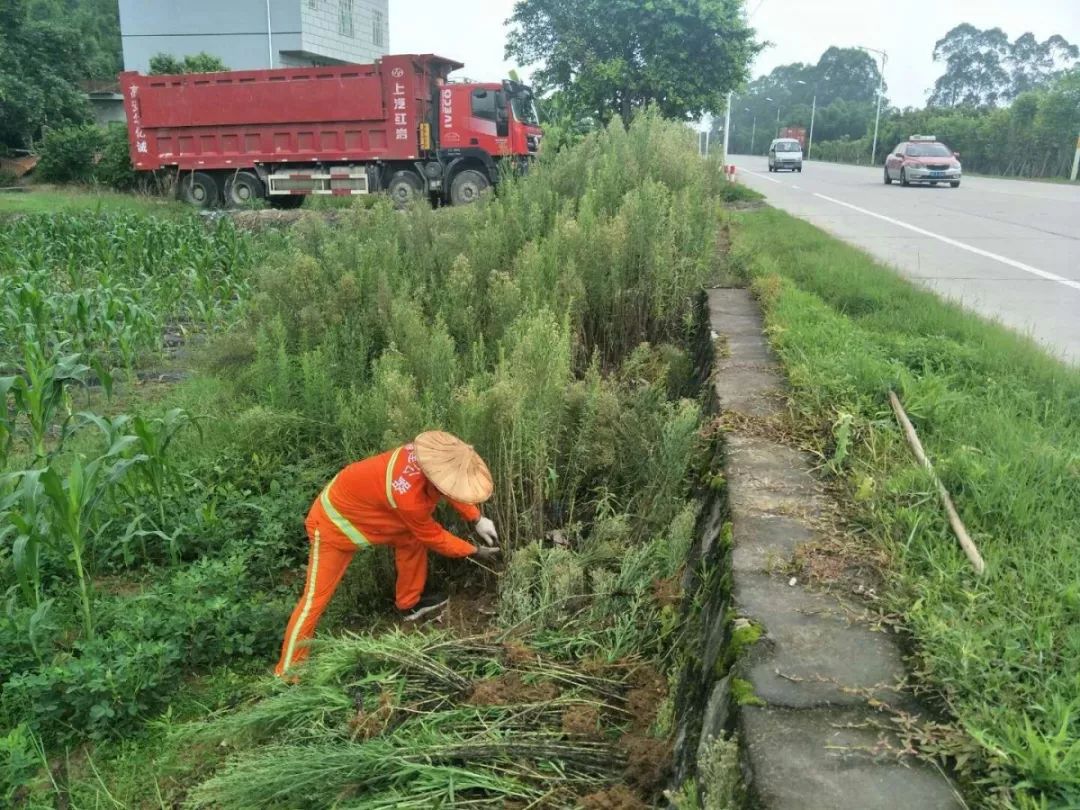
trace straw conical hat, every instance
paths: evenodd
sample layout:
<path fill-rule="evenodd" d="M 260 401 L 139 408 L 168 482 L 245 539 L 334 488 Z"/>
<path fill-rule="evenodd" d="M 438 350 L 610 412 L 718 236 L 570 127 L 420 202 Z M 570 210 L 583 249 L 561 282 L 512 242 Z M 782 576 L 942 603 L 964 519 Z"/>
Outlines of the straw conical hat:
<path fill-rule="evenodd" d="M 451 434 L 440 431 L 428 431 L 417 436 L 414 443 L 417 461 L 424 474 L 438 490 L 451 499 L 464 503 L 475 504 L 487 501 L 493 493 L 493 481 L 487 465 L 471 446 Z"/>

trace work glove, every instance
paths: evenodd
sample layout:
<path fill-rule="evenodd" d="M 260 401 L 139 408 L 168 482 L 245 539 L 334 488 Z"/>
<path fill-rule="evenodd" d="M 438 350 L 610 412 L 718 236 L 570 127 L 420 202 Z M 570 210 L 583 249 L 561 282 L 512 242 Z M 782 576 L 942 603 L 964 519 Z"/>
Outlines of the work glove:
<path fill-rule="evenodd" d="M 498 546 L 477 546 L 473 556 L 481 560 L 489 560 L 493 559 L 500 554 L 501 550 Z"/>
<path fill-rule="evenodd" d="M 474 526 L 475 532 L 486 545 L 491 546 L 498 542 L 498 536 L 493 521 L 486 517 L 480 517 Z"/>

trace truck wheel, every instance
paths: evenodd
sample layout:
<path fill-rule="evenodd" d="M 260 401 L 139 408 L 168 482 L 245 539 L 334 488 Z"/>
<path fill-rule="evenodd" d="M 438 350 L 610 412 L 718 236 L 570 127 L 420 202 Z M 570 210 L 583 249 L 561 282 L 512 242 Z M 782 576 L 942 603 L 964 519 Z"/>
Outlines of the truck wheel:
<path fill-rule="evenodd" d="M 482 194 L 490 188 L 491 184 L 488 178 L 480 172 L 475 170 L 465 170 L 456 174 L 451 184 L 451 202 L 455 205 L 462 205 L 472 203 L 478 200 Z"/>
<path fill-rule="evenodd" d="M 216 179 L 212 175 L 202 172 L 190 172 L 182 176 L 178 188 L 178 194 L 181 200 L 198 208 L 207 209 L 219 207 L 221 203 L 221 190 Z"/>
<path fill-rule="evenodd" d="M 265 188 L 258 176 L 251 172 L 241 171 L 229 176 L 225 182 L 224 193 L 226 203 L 229 207 L 240 208 L 248 207 L 255 201 L 265 197 Z"/>
<path fill-rule="evenodd" d="M 387 189 L 395 208 L 402 209 L 421 197 L 423 193 L 423 180 L 413 171 L 403 170 L 394 173 L 389 180 Z"/>

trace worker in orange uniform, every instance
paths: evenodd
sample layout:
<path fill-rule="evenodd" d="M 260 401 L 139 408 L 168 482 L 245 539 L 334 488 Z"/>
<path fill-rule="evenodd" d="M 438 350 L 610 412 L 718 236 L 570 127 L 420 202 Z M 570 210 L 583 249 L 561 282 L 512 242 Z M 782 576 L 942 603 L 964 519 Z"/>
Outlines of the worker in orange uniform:
<path fill-rule="evenodd" d="M 485 463 L 472 447 L 451 434 L 434 430 L 417 436 L 413 443 L 346 466 L 323 490 L 310 509 L 305 522 L 310 548 L 305 588 L 289 622 L 275 673 L 279 676 L 308 656 L 307 643 L 354 554 L 373 545 L 392 545 L 397 573 L 395 605 L 403 619 L 411 622 L 446 605 L 447 597 L 425 591 L 429 550 L 450 558 L 473 556 L 486 559 L 499 553 L 497 532 L 492 521 L 482 516 L 477 505 L 489 499 L 493 490 L 492 478 Z M 471 525 L 486 545 L 478 546 L 454 536 L 433 519 L 434 509 L 444 499 Z"/>

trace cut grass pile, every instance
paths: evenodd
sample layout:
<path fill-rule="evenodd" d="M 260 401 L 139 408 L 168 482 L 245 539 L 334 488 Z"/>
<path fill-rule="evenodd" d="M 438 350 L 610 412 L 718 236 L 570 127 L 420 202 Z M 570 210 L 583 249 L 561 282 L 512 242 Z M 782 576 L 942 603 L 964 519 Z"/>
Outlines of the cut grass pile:
<path fill-rule="evenodd" d="M 795 418 L 819 427 L 822 454 L 852 493 L 856 524 L 891 550 L 891 605 L 902 614 L 915 642 L 920 681 L 931 686 L 970 738 L 956 737 L 945 748 L 982 807 L 1080 807 L 1080 487 L 1080 371 L 1060 364 L 1027 340 L 913 286 L 862 253 L 779 211 L 765 209 L 739 215 L 732 257 L 735 270 L 749 276 L 765 308 L 770 339 L 787 369 Z M 890 411 L 886 392 L 896 390 L 989 568 L 983 578 L 976 578 L 949 528 L 930 480 L 913 460 Z"/>
<path fill-rule="evenodd" d="M 594 662 L 588 673 L 529 648 L 522 640 L 461 639 L 430 631 L 345 637 L 323 646 L 299 685 L 270 684 L 270 695 L 245 707 L 178 728 L 175 741 L 185 745 L 213 747 L 230 755 L 229 762 L 188 796 L 193 807 L 250 807 L 254 806 L 399 808 L 493 806 L 504 800 L 524 806 L 574 806 L 579 798 L 622 779 L 632 760 L 636 765 L 631 781 L 652 792 L 663 775 L 666 744 L 644 735 L 659 706 L 641 694 L 657 686 L 656 672 L 641 664 Z M 650 751 L 657 759 L 643 771 L 642 751 Z"/>

